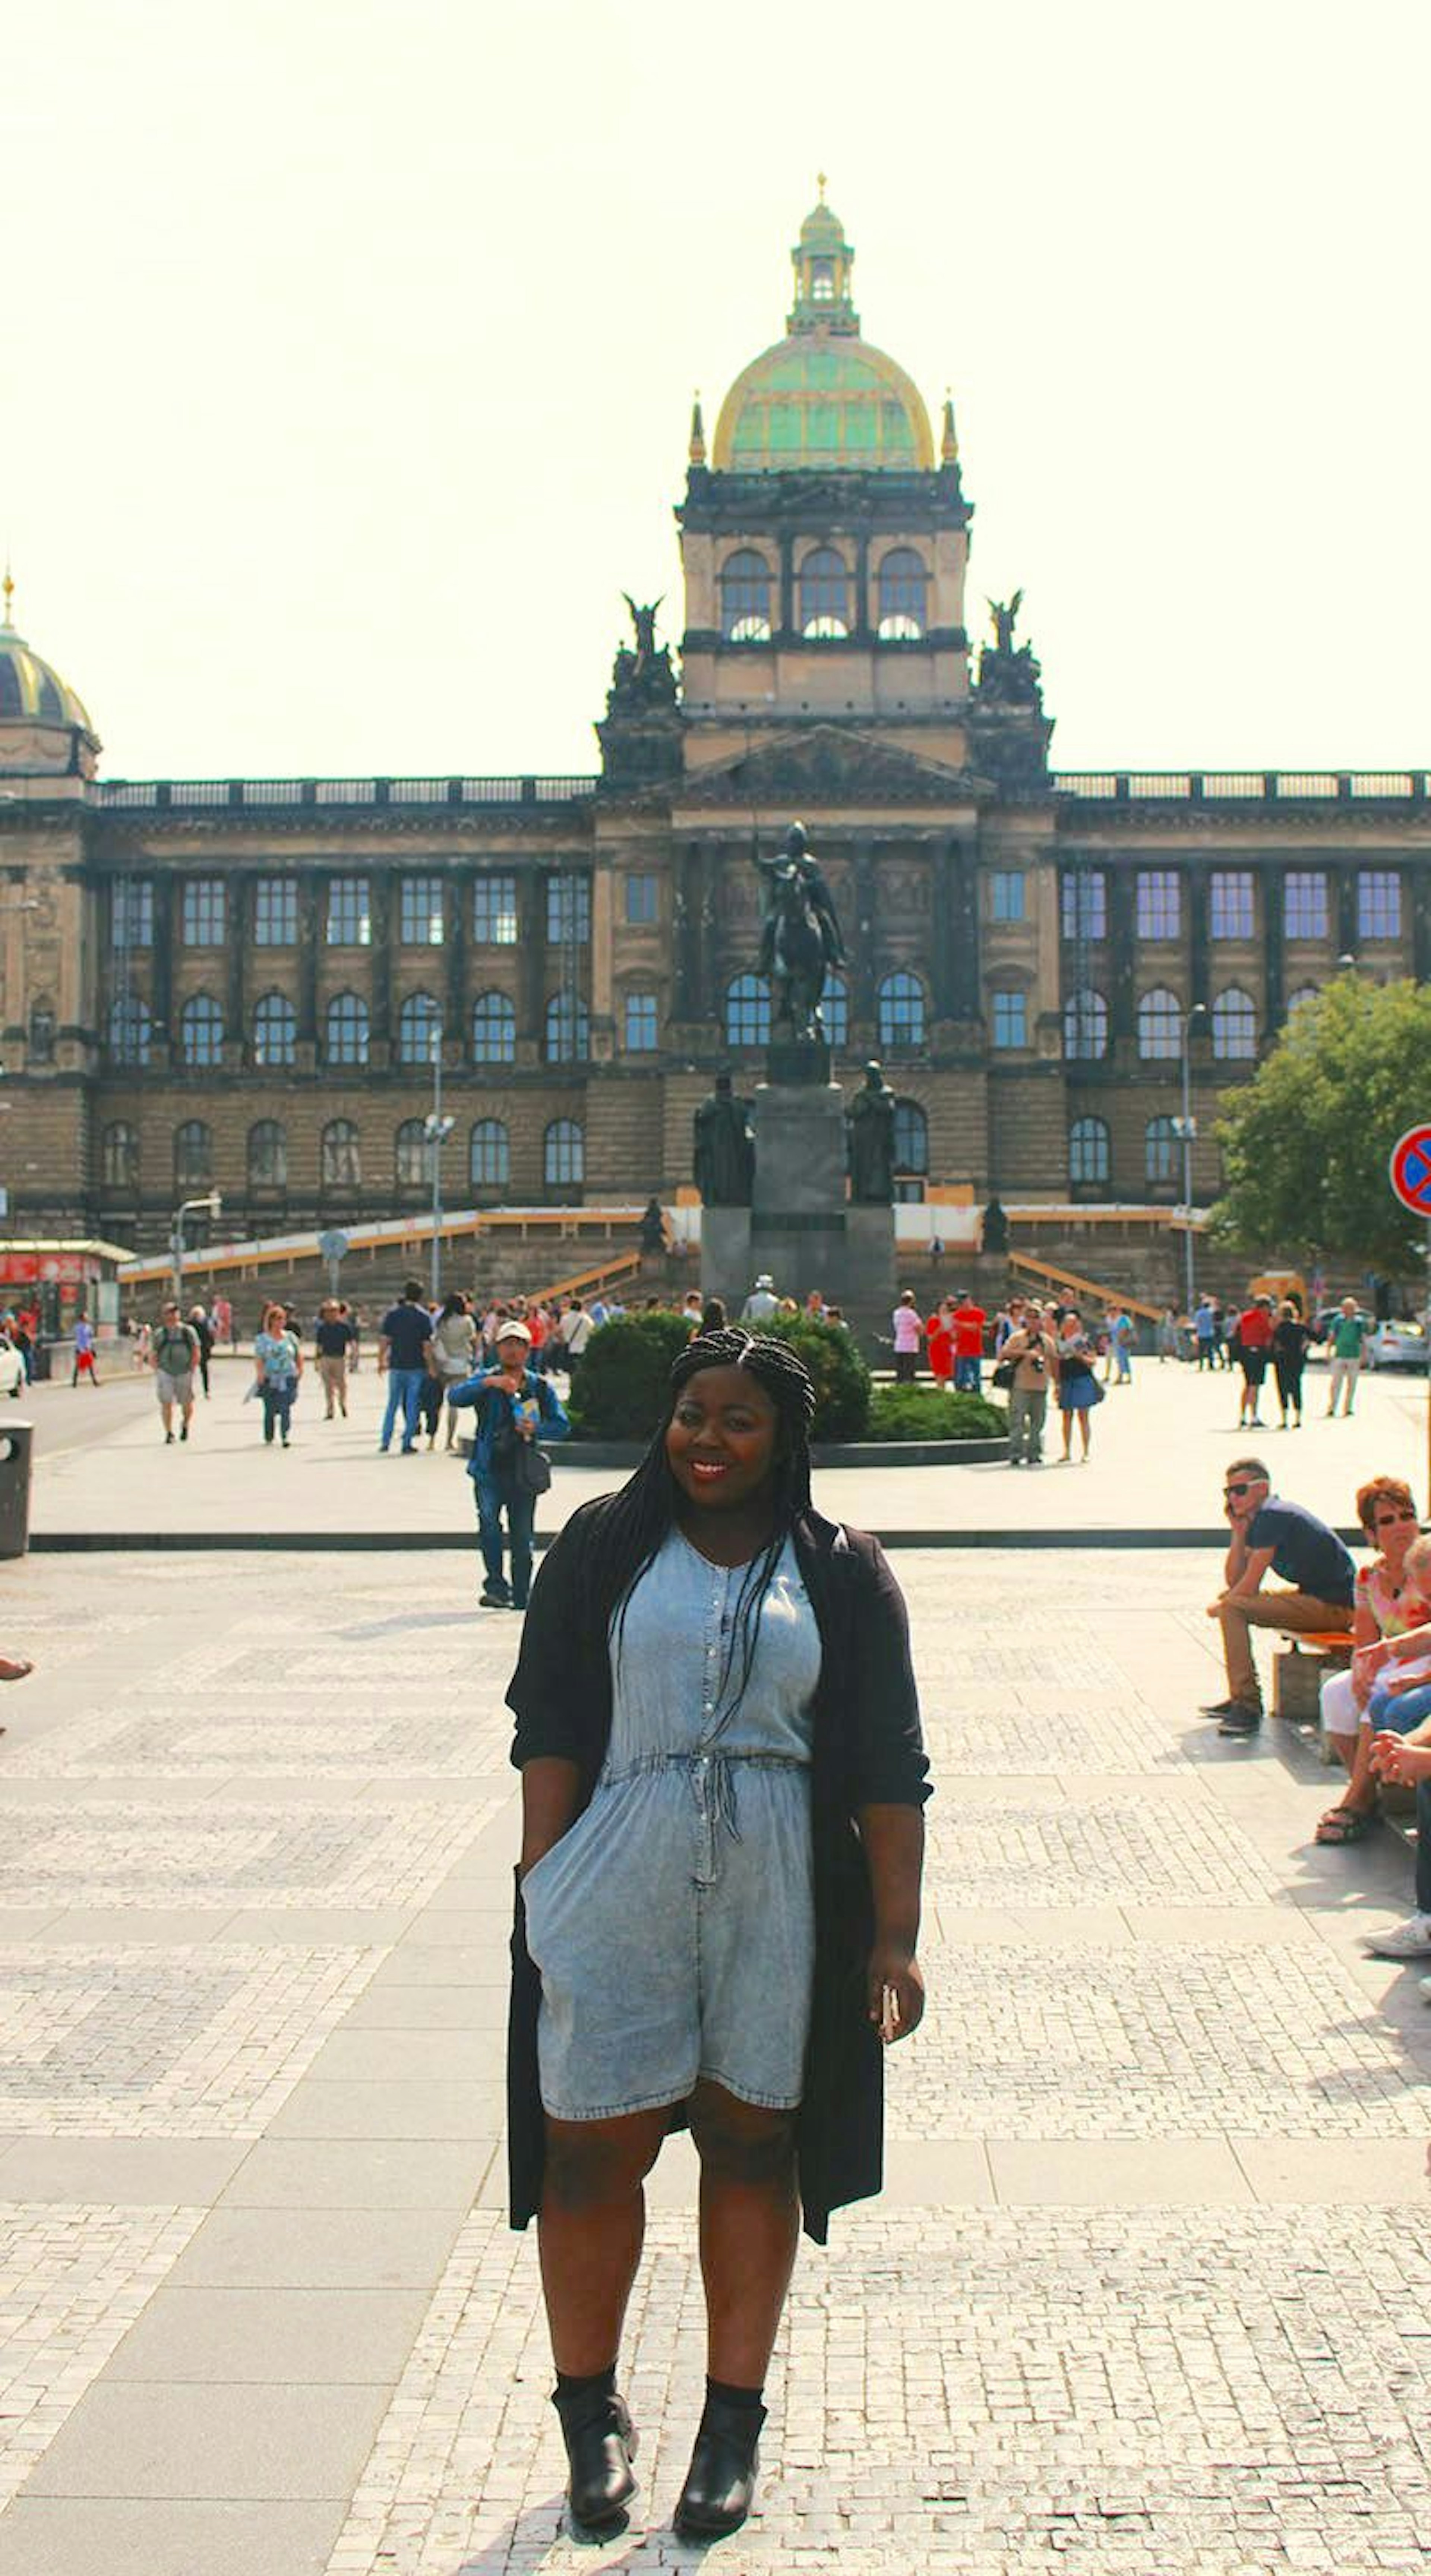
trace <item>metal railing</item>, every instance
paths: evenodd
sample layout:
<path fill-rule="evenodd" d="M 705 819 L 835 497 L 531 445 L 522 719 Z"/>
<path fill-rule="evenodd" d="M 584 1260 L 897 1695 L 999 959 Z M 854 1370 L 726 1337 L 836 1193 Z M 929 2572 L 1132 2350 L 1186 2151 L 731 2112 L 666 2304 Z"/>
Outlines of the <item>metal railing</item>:
<path fill-rule="evenodd" d="M 378 807 L 412 805 L 467 807 L 548 805 L 590 799 L 598 786 L 595 775 L 529 775 L 500 777 L 244 779 L 203 780 L 105 781 L 93 791 L 101 809 L 155 811 L 211 809 L 247 810 L 314 807 Z"/>
<path fill-rule="evenodd" d="M 1201 802 L 1233 799 L 1259 803 L 1372 799 L 1419 803 L 1431 795 L 1431 774 L 1424 770 L 1357 772 L 1300 771 L 1055 773 L 1050 780 L 1054 791 L 1084 801 L 1111 802 Z"/>

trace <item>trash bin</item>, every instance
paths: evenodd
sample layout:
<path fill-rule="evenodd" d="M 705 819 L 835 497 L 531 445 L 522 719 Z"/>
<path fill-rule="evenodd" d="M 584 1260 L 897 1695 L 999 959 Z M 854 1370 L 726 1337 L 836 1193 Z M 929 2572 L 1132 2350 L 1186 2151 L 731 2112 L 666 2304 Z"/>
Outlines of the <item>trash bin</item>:
<path fill-rule="evenodd" d="M 34 1425 L 25 1419 L 10 1419 L 0 1424 L 0 1560 L 22 1557 L 27 1552 L 33 1433 Z"/>
<path fill-rule="evenodd" d="M 32 1382 L 50 1381 L 51 1376 L 51 1346 L 43 1340 L 37 1340 L 32 1353 Z"/>

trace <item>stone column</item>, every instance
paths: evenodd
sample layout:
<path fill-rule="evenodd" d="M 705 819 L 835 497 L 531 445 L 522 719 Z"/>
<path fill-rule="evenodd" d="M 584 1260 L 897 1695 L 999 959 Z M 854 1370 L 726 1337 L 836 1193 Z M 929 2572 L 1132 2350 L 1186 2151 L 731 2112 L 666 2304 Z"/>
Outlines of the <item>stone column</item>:
<path fill-rule="evenodd" d="M 162 1067 L 179 1061 L 179 1031 L 171 1025 L 173 993 L 173 943 L 175 934 L 173 896 L 174 879 L 168 871 L 161 870 L 154 873 L 152 903 L 152 943 L 150 984 L 152 1020 L 156 1029 L 164 1032 L 157 1048 L 157 1061 Z"/>
<path fill-rule="evenodd" d="M 857 641 L 869 642 L 877 620 L 872 617 L 869 599 L 869 568 L 870 542 L 867 532 L 857 539 L 854 577 L 856 588 L 854 632 Z"/>
<path fill-rule="evenodd" d="M 704 843 L 699 851 L 699 897 L 697 913 L 697 972 L 699 999 L 698 1017 L 721 1028 L 723 1021 L 717 941 L 717 901 L 716 896 L 718 853 L 713 843 Z"/>
<path fill-rule="evenodd" d="M 391 1015 L 393 948 L 398 928 L 396 870 L 376 866 L 370 877 L 371 936 L 370 967 L 370 1041 L 387 1048 L 391 1035 Z"/>
<path fill-rule="evenodd" d="M 1110 1038 L 1113 1048 L 1123 1040 L 1131 1050 L 1136 1039 L 1135 924 L 1135 876 L 1131 868 L 1110 863 L 1107 870 L 1108 890 L 1108 949 L 1110 973 Z"/>
<path fill-rule="evenodd" d="M 955 1014 L 956 967 L 955 962 L 956 924 L 958 916 L 957 843 L 953 836 L 941 835 L 934 844 L 931 858 L 933 955 L 931 972 L 933 1018 L 948 1019 Z"/>
<path fill-rule="evenodd" d="M 876 957 L 875 953 L 876 875 L 873 841 L 865 834 L 855 841 L 853 874 L 855 890 L 854 913 L 850 943 L 850 1006 L 852 1022 L 871 1024 L 876 1020 Z"/>
<path fill-rule="evenodd" d="M 1206 861 L 1195 861 L 1186 870 L 1187 897 L 1189 914 L 1189 983 L 1187 997 L 1188 1006 L 1197 1001 L 1211 1003 L 1209 930 L 1210 868 Z"/>
<path fill-rule="evenodd" d="M 1355 869 L 1347 862 L 1336 863 L 1331 871 L 1333 900 L 1335 908 L 1333 917 L 1340 955 L 1355 956 L 1359 953 L 1360 941 Z"/>
<path fill-rule="evenodd" d="M 951 887 L 950 987 L 953 1017 L 971 1021 L 981 1016 L 982 1000 L 978 895 L 978 846 L 966 837 L 955 840 Z"/>
<path fill-rule="evenodd" d="M 796 623 L 796 605 L 793 560 L 793 537 L 788 531 L 782 533 L 779 539 L 779 614 L 777 634 L 794 634 Z"/>
<path fill-rule="evenodd" d="M 444 1060 L 460 1065 L 466 1058 L 468 1046 L 468 1009 L 467 974 L 472 903 L 472 869 L 463 866 L 450 872 L 444 880 L 443 919 L 445 951 Z"/>
<path fill-rule="evenodd" d="M 700 950 L 700 872 L 698 847 L 693 843 L 676 852 L 674 874 L 674 952 L 675 974 L 674 1016 L 678 1022 L 690 1022 L 700 1016 L 699 972 Z"/>
<path fill-rule="evenodd" d="M 1431 980 L 1431 870 L 1424 865 L 1414 865 L 1406 872 L 1410 900 L 1415 980 L 1423 984 Z"/>
<path fill-rule="evenodd" d="M 1270 1043 L 1285 1019 L 1285 889 L 1282 874 L 1269 869 L 1260 877 L 1264 911 L 1264 1036 Z"/>
<path fill-rule="evenodd" d="M 300 1047 L 317 1048 L 317 950 L 321 896 L 321 881 L 314 870 L 300 871 L 297 889 L 298 949 L 297 958 L 297 1041 Z"/>
<path fill-rule="evenodd" d="M 590 927 L 589 978 L 592 1054 L 599 1059 L 610 1059 L 614 1035 L 614 874 L 610 852 L 601 852 L 595 859 L 590 878 Z"/>
<path fill-rule="evenodd" d="M 227 949 L 226 962 L 225 1021 L 226 1042 L 235 1050 L 232 1061 L 240 1065 L 246 1060 L 248 1039 L 247 1019 L 247 945 L 250 935 L 251 905 L 251 879 L 237 871 L 225 878 L 225 912 L 224 931 Z"/>
<path fill-rule="evenodd" d="M 544 1035 L 547 970 L 546 938 L 547 870 L 539 867 L 519 873 L 517 885 L 520 941 L 523 955 L 522 994 L 518 1015 L 518 1050 L 525 1041 L 529 1049 L 528 1062 L 539 1063 Z"/>

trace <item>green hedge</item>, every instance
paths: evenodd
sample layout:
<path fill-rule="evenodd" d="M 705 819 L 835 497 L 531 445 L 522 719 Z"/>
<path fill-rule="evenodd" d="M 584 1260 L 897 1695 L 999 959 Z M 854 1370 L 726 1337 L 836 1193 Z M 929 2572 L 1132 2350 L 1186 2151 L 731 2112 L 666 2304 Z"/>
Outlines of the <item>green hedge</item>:
<path fill-rule="evenodd" d="M 870 1408 L 866 1438 L 884 1441 L 970 1440 L 1008 1436 L 1007 1410 L 969 1392 L 950 1393 L 907 1386 L 884 1386 L 875 1391 Z"/>
<path fill-rule="evenodd" d="M 569 1409 L 576 1438 L 646 1442 L 654 1431 L 665 1407 L 670 1368 L 690 1337 L 690 1321 L 676 1310 L 654 1309 L 613 1319 L 593 1332 L 577 1371 L 576 1386 Z"/>
<path fill-rule="evenodd" d="M 670 1368 L 690 1337 L 687 1317 L 673 1310 L 649 1310 L 611 1320 L 592 1335 L 579 1370 L 570 1410 L 576 1439 L 647 1441 L 664 1411 Z M 764 1329 L 792 1343 L 813 1378 L 818 1396 L 812 1437 L 818 1441 L 841 1442 L 865 1437 L 871 1390 L 870 1371 L 846 1330 L 801 1317 L 775 1319 Z"/>

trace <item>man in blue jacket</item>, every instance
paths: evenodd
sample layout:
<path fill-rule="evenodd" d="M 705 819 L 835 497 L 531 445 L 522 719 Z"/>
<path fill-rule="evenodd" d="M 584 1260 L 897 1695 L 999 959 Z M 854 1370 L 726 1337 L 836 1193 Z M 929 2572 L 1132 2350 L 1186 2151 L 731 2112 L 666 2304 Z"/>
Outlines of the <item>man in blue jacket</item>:
<path fill-rule="evenodd" d="M 485 1578 L 480 1598 L 482 1606 L 525 1610 L 530 1590 L 536 1494 L 524 1475 L 524 1453 L 538 1437 L 556 1441 L 569 1435 L 569 1418 L 547 1379 L 530 1368 L 531 1335 L 525 1323 L 504 1321 L 497 1343 L 497 1364 L 448 1389 L 447 1401 L 454 1407 L 475 1406 L 477 1420 L 468 1469 L 474 1484 Z M 502 1515 L 505 1510 L 511 1558 L 511 1586 L 504 1577 Z"/>

